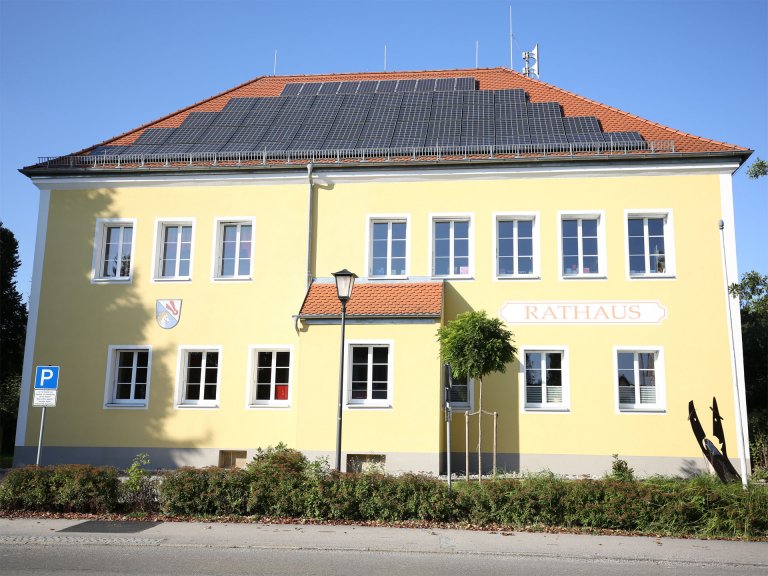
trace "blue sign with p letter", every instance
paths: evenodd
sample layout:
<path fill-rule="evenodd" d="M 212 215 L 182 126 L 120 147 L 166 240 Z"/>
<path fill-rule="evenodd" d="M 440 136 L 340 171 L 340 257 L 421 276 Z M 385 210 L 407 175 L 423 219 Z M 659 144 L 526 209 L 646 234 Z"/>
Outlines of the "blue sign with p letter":
<path fill-rule="evenodd" d="M 37 366 L 34 387 L 37 390 L 57 390 L 59 375 L 59 366 Z"/>

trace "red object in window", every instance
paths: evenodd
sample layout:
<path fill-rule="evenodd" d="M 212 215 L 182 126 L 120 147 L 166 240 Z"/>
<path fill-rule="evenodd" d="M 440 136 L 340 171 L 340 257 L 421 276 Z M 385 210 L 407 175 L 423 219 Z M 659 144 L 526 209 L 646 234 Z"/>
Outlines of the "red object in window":
<path fill-rule="evenodd" d="M 275 400 L 288 400 L 288 385 L 276 385 L 275 390 Z"/>

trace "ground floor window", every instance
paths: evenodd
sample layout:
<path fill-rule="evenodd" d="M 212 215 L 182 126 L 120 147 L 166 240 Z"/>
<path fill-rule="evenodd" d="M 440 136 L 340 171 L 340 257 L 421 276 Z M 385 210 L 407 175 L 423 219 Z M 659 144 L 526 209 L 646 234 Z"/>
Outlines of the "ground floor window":
<path fill-rule="evenodd" d="M 145 346 L 140 347 L 110 347 L 109 351 L 108 366 L 106 404 L 118 406 L 146 406 L 148 397 L 148 390 L 150 378 L 151 349 Z"/>
<path fill-rule="evenodd" d="M 180 400 L 182 405 L 214 406 L 218 404 L 219 393 L 220 359 L 220 351 L 216 349 L 186 349 L 181 352 L 182 357 L 181 376 L 181 391 Z"/>
<path fill-rule="evenodd" d="M 663 359 L 661 349 L 625 350 L 619 349 L 616 353 L 616 381 L 619 409 L 625 411 L 663 410 L 664 406 L 663 397 Z"/>
<path fill-rule="evenodd" d="M 391 344 L 351 344 L 349 348 L 349 357 L 350 375 L 348 389 L 348 402 L 352 405 L 387 405 L 391 397 Z"/>
<path fill-rule="evenodd" d="M 523 376 L 524 388 L 524 405 L 526 409 L 563 410 L 568 409 L 569 399 L 567 363 L 566 350 L 547 349 L 549 350 L 524 350 Z"/>
<path fill-rule="evenodd" d="M 253 349 L 253 371 L 251 397 L 250 404 L 255 405 L 287 405 L 290 397 L 291 373 L 291 353 L 289 349 Z"/>

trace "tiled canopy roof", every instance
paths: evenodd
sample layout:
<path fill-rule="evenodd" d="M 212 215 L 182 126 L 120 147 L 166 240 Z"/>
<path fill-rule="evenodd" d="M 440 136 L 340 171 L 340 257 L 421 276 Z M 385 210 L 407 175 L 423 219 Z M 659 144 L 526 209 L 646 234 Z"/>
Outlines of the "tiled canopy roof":
<path fill-rule="evenodd" d="M 442 314 L 443 290 L 443 282 L 379 283 L 359 283 L 354 286 L 352 296 L 347 305 L 347 317 L 413 317 L 440 318 Z M 341 305 L 337 296 L 335 284 L 312 283 L 299 314 L 300 318 L 336 317 L 341 315 Z"/>
<path fill-rule="evenodd" d="M 287 84 L 303 82 L 351 82 L 355 81 L 474 77 L 479 90 L 523 90 L 531 103 L 555 102 L 559 104 L 564 117 L 593 117 L 598 120 L 603 132 L 638 132 L 645 141 L 674 141 L 675 151 L 685 153 L 728 152 L 747 151 L 744 148 L 684 133 L 591 100 L 504 68 L 432 71 L 346 74 L 334 74 L 311 76 L 291 76 L 259 77 L 218 95 L 186 108 L 100 144 L 100 146 L 124 146 L 133 144 L 147 129 L 170 128 L 179 128 L 191 113 L 221 112 L 231 99 L 269 97 L 279 96 Z M 89 153 L 90 148 L 80 153 Z"/>

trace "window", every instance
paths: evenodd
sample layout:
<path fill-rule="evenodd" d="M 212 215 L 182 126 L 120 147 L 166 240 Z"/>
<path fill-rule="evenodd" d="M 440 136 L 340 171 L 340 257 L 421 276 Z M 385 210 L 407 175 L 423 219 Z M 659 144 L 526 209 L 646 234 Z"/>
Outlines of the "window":
<path fill-rule="evenodd" d="M 644 350 L 616 350 L 616 382 L 619 406 L 620 411 L 659 411 L 664 409 L 662 357 L 660 350 L 648 349 Z"/>
<path fill-rule="evenodd" d="M 538 239 L 535 227 L 535 217 L 531 215 L 497 215 L 495 221 L 496 246 L 495 259 L 495 268 L 497 277 L 503 278 L 526 277 L 532 277 L 538 274 Z"/>
<path fill-rule="evenodd" d="M 448 399 L 451 409 L 457 411 L 468 410 L 472 410 L 473 398 L 474 379 L 469 379 L 469 386 L 466 378 L 461 378 L 451 375 L 449 369 L 448 365 L 445 365 L 444 376 L 447 380 L 449 397 Z"/>
<path fill-rule="evenodd" d="M 218 402 L 219 385 L 220 351 L 213 349 L 202 349 L 190 350 L 181 350 L 181 379 L 180 404 L 198 406 L 216 406 Z"/>
<path fill-rule="evenodd" d="M 371 227 L 370 257 L 369 277 L 402 277 L 407 275 L 407 222 L 403 220 L 371 220 Z"/>
<path fill-rule="evenodd" d="M 191 275 L 192 251 L 192 237 L 193 227 L 191 222 L 164 222 L 159 225 L 158 263 L 156 274 L 156 279 L 167 280 L 180 280 L 189 279 Z"/>
<path fill-rule="evenodd" d="M 253 363 L 250 405 L 288 405 L 291 382 L 291 351 L 287 349 L 253 349 Z"/>
<path fill-rule="evenodd" d="M 593 277 L 605 274 L 603 262 L 604 244 L 602 229 L 602 217 L 594 215 L 563 215 L 561 221 L 561 268 L 563 277 Z"/>
<path fill-rule="evenodd" d="M 93 279 L 97 281 L 130 281 L 132 269 L 134 221 L 99 219 L 97 222 L 93 271 Z"/>
<path fill-rule="evenodd" d="M 247 279 L 251 278 L 252 257 L 253 221 L 220 221 L 217 226 L 218 232 L 216 267 L 214 277 L 218 279 Z"/>
<path fill-rule="evenodd" d="M 390 345 L 367 345 L 351 344 L 350 349 L 350 375 L 348 397 L 349 404 L 366 405 L 388 405 L 390 398 L 390 380 L 391 376 L 390 353 Z"/>
<path fill-rule="evenodd" d="M 470 256 L 471 250 L 471 239 L 470 235 L 471 223 L 470 218 L 434 218 L 433 223 L 432 269 L 432 276 L 472 276 L 472 264 Z"/>
<path fill-rule="evenodd" d="M 108 355 L 107 382 L 105 398 L 105 405 L 113 407 L 121 406 L 130 407 L 143 407 L 147 406 L 150 376 L 151 354 L 151 349 L 146 346 L 135 347 L 119 346 L 110 346 Z"/>
<path fill-rule="evenodd" d="M 526 409 L 563 410 L 567 410 L 569 403 L 568 377 L 567 370 L 566 354 L 564 350 L 529 350 L 524 352 L 523 378 L 525 399 L 524 404 Z"/>
<path fill-rule="evenodd" d="M 668 276 L 673 274 L 673 266 L 671 244 L 671 213 L 661 214 L 627 214 L 627 241 L 629 276 L 634 277 L 653 277 Z"/>

